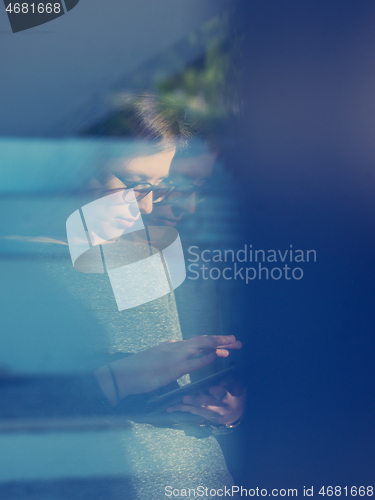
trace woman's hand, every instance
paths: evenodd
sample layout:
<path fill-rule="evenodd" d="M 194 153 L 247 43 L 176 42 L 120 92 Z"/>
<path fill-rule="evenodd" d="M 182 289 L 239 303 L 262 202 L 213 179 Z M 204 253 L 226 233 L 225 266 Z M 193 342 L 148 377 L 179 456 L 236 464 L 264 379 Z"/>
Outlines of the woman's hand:
<path fill-rule="evenodd" d="M 208 392 L 195 395 L 188 395 L 183 398 L 183 403 L 166 408 L 168 412 L 180 411 L 187 412 L 200 416 L 211 422 L 212 424 L 227 425 L 231 424 L 239 419 L 242 415 L 245 407 L 246 389 L 239 384 L 230 384 L 223 382 L 218 385 L 211 387 Z"/>
<path fill-rule="evenodd" d="M 199 369 L 211 363 L 218 357 L 225 357 L 229 355 L 229 349 L 240 349 L 243 345 L 233 336 L 198 336 L 185 341 L 169 341 L 127 357 L 110 363 L 111 368 L 116 379 L 118 390 L 118 399 L 111 374 L 107 365 L 95 371 L 95 375 L 105 395 L 113 405 L 126 396 L 132 394 L 146 393 L 164 386 L 187 374 Z"/>

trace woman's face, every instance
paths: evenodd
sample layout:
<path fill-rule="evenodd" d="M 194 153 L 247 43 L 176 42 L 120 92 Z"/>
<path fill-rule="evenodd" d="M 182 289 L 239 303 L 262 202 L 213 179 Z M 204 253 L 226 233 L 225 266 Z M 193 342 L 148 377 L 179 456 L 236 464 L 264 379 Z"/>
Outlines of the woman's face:
<path fill-rule="evenodd" d="M 124 197 L 124 190 L 127 186 L 127 182 L 133 186 L 136 183 L 149 183 L 156 186 L 168 175 L 171 162 L 175 153 L 175 148 L 151 155 L 138 157 L 130 159 L 126 158 L 117 160 L 106 166 L 108 170 L 107 180 L 103 188 L 103 197 L 90 204 L 90 209 L 85 215 L 87 225 L 93 245 L 100 244 L 102 240 L 106 241 L 120 237 L 126 228 L 132 227 L 141 214 L 150 214 L 153 207 L 153 196 L 152 191 L 137 202 L 129 203 L 129 198 Z"/>
<path fill-rule="evenodd" d="M 218 153 L 207 153 L 201 155 L 185 159 L 174 160 L 169 176 L 169 180 L 177 186 L 181 184 L 200 186 L 212 173 L 214 163 Z M 172 204 L 168 204 L 168 197 L 164 203 L 154 205 L 154 210 L 150 217 L 145 218 L 148 225 L 162 226 L 163 225 L 174 227 L 178 223 L 185 214 L 193 214 L 195 210 L 195 193 L 193 192 L 190 196 Z"/>

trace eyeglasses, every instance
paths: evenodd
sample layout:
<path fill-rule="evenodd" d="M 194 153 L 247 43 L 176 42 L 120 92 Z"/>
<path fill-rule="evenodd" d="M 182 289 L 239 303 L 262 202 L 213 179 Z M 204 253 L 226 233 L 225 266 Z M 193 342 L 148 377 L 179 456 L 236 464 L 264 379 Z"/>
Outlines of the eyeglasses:
<path fill-rule="evenodd" d="M 107 192 L 113 192 L 124 191 L 123 200 L 128 203 L 133 203 L 144 198 L 151 192 L 153 192 L 153 203 L 168 204 L 178 203 L 186 199 L 194 193 L 196 194 L 195 202 L 198 203 L 204 200 L 209 190 L 206 186 L 200 186 L 192 184 L 187 184 L 183 183 L 179 184 L 169 183 L 162 183 L 155 185 L 146 182 L 140 183 L 123 179 L 125 187 L 108 190 Z M 135 199 L 131 192 L 127 191 L 131 188 L 136 198 Z"/>
<path fill-rule="evenodd" d="M 171 188 L 168 193 L 165 193 L 161 199 L 157 201 L 153 201 L 164 204 L 171 204 L 178 203 L 184 200 L 190 196 L 194 193 L 195 195 L 195 203 L 203 202 L 209 192 L 209 188 L 205 185 L 185 184 L 186 183 L 175 184 L 171 183 L 169 185 Z"/>
<path fill-rule="evenodd" d="M 157 203 L 163 201 L 173 190 L 173 185 L 169 184 L 162 184 L 154 185 L 150 183 L 145 182 L 141 183 L 127 180 L 123 180 L 125 187 L 112 189 L 107 191 L 107 193 L 112 192 L 125 191 L 122 197 L 125 202 L 130 203 L 134 203 L 135 201 L 139 201 L 147 196 L 151 192 L 153 192 L 153 203 Z M 131 192 L 129 192 L 130 188 L 134 192 L 135 198 Z"/>

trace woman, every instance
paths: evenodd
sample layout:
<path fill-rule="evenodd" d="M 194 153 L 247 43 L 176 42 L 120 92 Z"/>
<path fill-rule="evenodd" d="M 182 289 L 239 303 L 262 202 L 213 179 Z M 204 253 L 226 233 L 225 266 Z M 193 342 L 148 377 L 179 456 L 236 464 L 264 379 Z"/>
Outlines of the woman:
<path fill-rule="evenodd" d="M 166 487 L 181 489 L 202 487 L 212 489 L 231 485 L 232 481 L 218 444 L 206 431 L 200 432 L 202 439 L 197 439 L 195 430 L 202 431 L 202 425 L 209 421 L 204 418 L 177 412 L 172 415 L 165 412 L 160 416 L 151 416 L 144 412 L 144 402 L 150 391 L 169 387 L 182 377 L 213 362 L 218 357 L 227 357 L 230 349 L 238 349 L 242 345 L 232 336 L 199 336 L 183 342 L 173 292 L 157 299 L 119 313 L 106 273 L 84 273 L 71 273 L 65 282 L 70 291 L 95 319 L 98 326 L 92 339 L 96 353 L 101 353 L 105 350 L 117 359 L 111 359 L 95 371 L 96 380 L 109 405 L 116 411 L 129 413 L 129 426 L 123 433 L 125 470 L 131 484 L 131 491 L 118 498 L 156 499 L 165 497 Z M 87 239 L 92 247 L 115 247 L 125 234 L 132 231 L 142 215 L 152 212 L 153 200 L 158 201 L 162 192 L 164 197 L 167 190 L 158 188 L 168 174 L 176 146 L 189 135 L 172 109 L 151 96 L 144 96 L 132 100 L 115 124 L 110 120 L 101 128 L 101 135 L 118 135 L 130 132 L 132 142 L 124 148 L 122 143 L 111 143 L 112 153 L 91 183 L 96 200 L 84 206 L 81 211 L 86 224 Z M 131 239 L 124 243 L 133 255 L 142 259 L 146 246 L 135 244 Z M 210 396 L 218 402 L 225 396 L 215 393 Z M 95 412 L 95 402 L 87 400 Z M 231 423 L 230 416 L 223 425 Z"/>

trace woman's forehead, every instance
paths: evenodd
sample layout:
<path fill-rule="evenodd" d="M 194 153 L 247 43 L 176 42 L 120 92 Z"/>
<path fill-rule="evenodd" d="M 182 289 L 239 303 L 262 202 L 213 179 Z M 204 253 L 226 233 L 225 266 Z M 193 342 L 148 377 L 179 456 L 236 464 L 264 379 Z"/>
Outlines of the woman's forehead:
<path fill-rule="evenodd" d="M 171 162 L 175 153 L 175 148 L 160 152 L 150 155 L 141 156 L 130 158 L 121 158 L 114 162 L 111 162 L 110 170 L 115 174 L 127 175 L 139 178 L 141 180 L 146 180 L 149 178 L 160 178 L 168 175 Z"/>
<path fill-rule="evenodd" d="M 170 175 L 174 177 L 191 178 L 198 181 L 205 178 L 210 176 L 212 174 L 213 166 L 217 156 L 217 153 L 208 153 L 186 158 L 179 158 L 174 160 L 171 170 Z"/>

